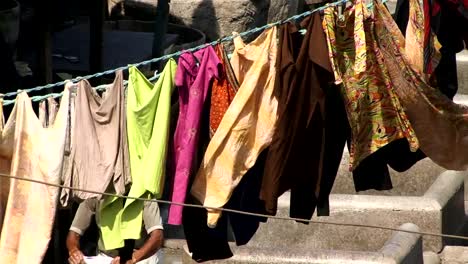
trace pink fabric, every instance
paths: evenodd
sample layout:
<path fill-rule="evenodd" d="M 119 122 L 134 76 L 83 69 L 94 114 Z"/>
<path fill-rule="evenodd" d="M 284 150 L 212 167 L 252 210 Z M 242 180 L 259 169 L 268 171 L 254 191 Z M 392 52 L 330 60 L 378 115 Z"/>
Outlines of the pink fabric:
<path fill-rule="evenodd" d="M 198 143 L 201 114 L 203 110 L 203 106 L 209 90 L 213 78 L 219 78 L 218 68 L 221 64 L 213 48 L 210 46 L 194 53 L 185 53 L 180 56 L 176 73 L 175 82 L 179 92 L 179 115 L 173 142 L 173 163 L 174 179 L 172 187 L 172 201 L 181 203 L 185 202 L 187 187 L 190 176 L 193 171 L 192 165 Z M 171 205 L 169 212 L 168 224 L 177 225 L 182 224 L 182 206 Z"/>

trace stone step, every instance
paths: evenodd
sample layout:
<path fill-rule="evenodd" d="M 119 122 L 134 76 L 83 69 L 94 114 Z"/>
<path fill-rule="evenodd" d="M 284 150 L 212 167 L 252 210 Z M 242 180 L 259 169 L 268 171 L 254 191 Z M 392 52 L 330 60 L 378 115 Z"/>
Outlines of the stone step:
<path fill-rule="evenodd" d="M 391 263 L 414 264 L 423 263 L 422 239 L 420 235 L 403 232 L 394 232 L 388 236 L 384 245 L 374 251 L 341 251 L 337 250 L 313 249 L 305 250 L 301 248 L 295 247 L 284 246 L 286 243 L 279 247 L 274 248 L 268 247 L 245 247 L 233 248 L 234 255 L 231 259 L 211 261 L 205 262 L 210 264 L 219 263 L 255 263 L 259 264 L 268 263 L 351 263 Z M 407 223 L 400 226 L 401 229 L 411 231 L 419 231 L 419 228 L 413 224 Z M 185 246 L 183 261 L 184 264 L 191 264 L 195 263 L 191 258 Z"/>
<path fill-rule="evenodd" d="M 467 95 L 468 93 L 468 50 L 465 50 L 457 54 L 457 69 L 458 83 L 459 87 L 458 94 L 463 95 Z"/>
<path fill-rule="evenodd" d="M 442 264 L 457 264 L 468 263 L 468 247 L 454 246 L 447 246 L 440 255 L 441 261 Z"/>
<path fill-rule="evenodd" d="M 425 231 L 437 233 L 460 234 L 466 227 L 464 192 L 464 180 L 468 173 L 447 171 L 440 175 L 422 196 L 391 196 L 334 194 L 330 196 L 330 216 L 324 217 L 313 216 L 313 219 L 328 222 L 368 224 L 395 228 L 406 222 L 414 223 Z M 385 242 L 392 232 L 370 228 L 314 224 L 305 225 L 291 221 L 269 219 L 267 223 L 261 225 L 251 241 L 244 248 L 279 248 L 289 245 L 302 250 L 334 250 L 357 251 L 377 251 Z M 445 245 L 460 244 L 460 242 L 436 237 L 424 237 L 424 250 L 436 252 L 440 252 Z M 166 246 L 180 249 L 185 243 L 180 229 L 173 228 L 168 230 Z M 279 200 L 277 216 L 289 216 L 289 193 L 285 193 Z M 277 238 L 280 233 L 281 239 Z"/>

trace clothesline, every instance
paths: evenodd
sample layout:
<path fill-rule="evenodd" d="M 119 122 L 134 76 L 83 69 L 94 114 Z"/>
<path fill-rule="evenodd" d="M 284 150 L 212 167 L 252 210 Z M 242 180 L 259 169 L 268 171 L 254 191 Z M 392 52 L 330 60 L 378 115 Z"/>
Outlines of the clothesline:
<path fill-rule="evenodd" d="M 67 189 L 75 191 L 83 192 L 118 198 L 131 199 L 147 202 L 156 202 L 161 204 L 165 204 L 196 208 L 207 209 L 226 212 L 272 219 L 287 221 L 294 221 L 327 225 L 342 226 L 377 229 L 391 231 L 402 232 L 427 236 L 448 238 L 464 240 L 468 240 L 468 236 L 462 236 L 439 233 L 426 232 L 422 231 L 413 231 L 390 227 L 365 224 L 349 223 L 329 221 L 325 222 L 326 221 L 311 220 L 289 217 L 285 217 L 270 215 L 249 212 L 225 208 L 219 208 L 200 205 L 175 202 L 165 200 L 144 198 L 113 194 L 113 193 L 100 192 L 62 185 L 50 183 L 43 181 L 37 180 L 11 175 L 0 173 L 0 177 L 20 180 L 54 187 Z"/>
<path fill-rule="evenodd" d="M 63 92 L 59 92 L 61 93 L 50 93 L 45 95 L 39 96 L 35 96 L 31 97 L 31 100 L 34 102 L 39 102 L 48 98 L 51 97 L 55 99 L 56 98 L 61 98 L 59 97 L 63 96 Z M 98 91 L 105 90 L 111 84 L 105 84 L 92 88 Z M 14 103 L 16 99 L 11 99 L 13 100 L 4 100 L 3 102 L 3 106 L 6 106 Z M 152 82 L 159 78 L 160 74 L 157 74 L 148 79 L 151 83 Z M 124 86 L 126 86 L 128 82 L 126 79 L 124 82 Z"/>
<path fill-rule="evenodd" d="M 185 50 L 179 51 L 156 58 L 125 66 L 89 75 L 77 77 L 73 79 L 31 88 L 19 90 L 15 92 L 9 92 L 0 97 L 6 98 L 7 97 L 12 97 L 24 91 L 28 93 L 65 85 L 68 81 L 75 82 L 102 76 L 114 73 L 120 70 L 126 70 L 132 66 L 138 67 L 165 60 L 182 55 L 183 53 L 190 52 L 194 52 L 209 46 L 213 46 L 223 42 L 228 42 L 233 40 L 235 36 L 231 35 L 226 37 Z M 346 3 L 351 0 L 340 0 L 335 2 L 327 4 L 321 7 L 292 16 L 284 20 L 274 22 L 239 33 L 239 36 L 244 37 L 264 30 L 269 28 L 306 17 L 316 12 L 325 10 L 330 7 Z M 60 94 L 51 93 L 46 95 L 34 97 L 30 98 L 34 101 L 39 101 L 52 96 L 55 98 L 60 97 Z M 5 100 L 4 105 L 12 104 L 15 100 Z M 384 0 L 381 2 L 385 3 L 389 0 Z M 370 3 L 369 7 L 372 7 Z"/>

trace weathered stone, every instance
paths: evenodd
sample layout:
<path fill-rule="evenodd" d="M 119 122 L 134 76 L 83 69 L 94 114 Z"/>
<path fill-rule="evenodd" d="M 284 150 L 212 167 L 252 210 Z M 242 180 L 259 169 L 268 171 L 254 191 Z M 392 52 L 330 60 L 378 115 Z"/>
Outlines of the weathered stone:
<path fill-rule="evenodd" d="M 221 1 L 217 0 L 171 0 L 171 14 L 175 17 L 179 19 L 185 24 L 203 31 L 209 39 L 214 40 L 222 36 L 231 35 L 233 31 L 240 32 L 250 28 L 263 25 L 267 23 L 268 15 L 268 1 L 264 0 L 261 1 L 243 0 Z"/>
<path fill-rule="evenodd" d="M 442 263 L 446 264 L 453 263 L 453 264 L 457 263 L 468 263 L 468 248 L 466 247 L 452 246 L 447 246 L 449 247 L 445 247 L 443 251 L 440 255 L 442 260 Z"/>
<path fill-rule="evenodd" d="M 233 31 L 241 32 L 251 28 L 265 25 L 267 23 L 279 21 L 300 12 L 301 5 L 299 4 L 302 0 L 198 0 L 170 0 L 170 9 L 171 21 L 193 27 L 202 31 L 207 35 L 208 39 L 213 40 L 223 36 L 230 35 Z M 154 16 L 157 4 L 157 0 L 132 0 L 130 1 L 125 1 L 126 13 L 139 19 Z M 113 6 L 115 10 L 120 6 L 115 3 L 121 0 L 108 0 L 109 6 Z M 131 9 L 138 10 L 131 12 L 126 12 Z M 114 14 L 119 11 L 114 10 Z"/>
<path fill-rule="evenodd" d="M 274 22 L 282 20 L 287 18 L 300 12 L 301 6 L 301 2 L 303 1 L 297 0 L 271 0 L 269 9 L 268 14 L 268 22 Z"/>

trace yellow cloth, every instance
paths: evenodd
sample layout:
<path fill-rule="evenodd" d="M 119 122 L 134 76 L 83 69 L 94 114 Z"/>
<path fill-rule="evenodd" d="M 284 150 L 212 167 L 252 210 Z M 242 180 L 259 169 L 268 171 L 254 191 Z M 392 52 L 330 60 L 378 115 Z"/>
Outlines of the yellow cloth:
<path fill-rule="evenodd" d="M 1 125 L 0 154 L 0 172 L 6 174 L 52 183 L 59 184 L 63 161 L 69 112 L 69 91 L 66 87 L 64 94 L 61 100 L 60 107 L 54 122 L 45 128 L 33 109 L 31 100 L 25 92 L 20 93 L 17 97 L 15 106 L 5 126 Z M 1 179 L 0 184 L 1 188 L 0 209 L 3 213 L 0 237 L 0 263 L 19 264 L 41 263 L 48 246 L 54 221 L 59 188 L 13 179 Z"/>
<path fill-rule="evenodd" d="M 275 66 L 277 51 L 277 29 L 274 27 L 262 33 L 258 38 L 248 45 L 244 44 L 239 35 L 234 40 L 235 49 L 231 61 L 232 67 L 240 85 L 238 91 L 210 142 L 192 186 L 191 193 L 205 206 L 220 208 L 228 201 L 234 189 L 248 170 L 254 165 L 259 154 L 271 143 L 277 119 L 277 111 L 278 101 L 273 95 L 275 83 L 276 70 Z M 218 210 L 208 210 L 208 226 L 215 226 L 221 214 Z"/>

